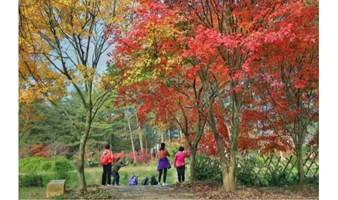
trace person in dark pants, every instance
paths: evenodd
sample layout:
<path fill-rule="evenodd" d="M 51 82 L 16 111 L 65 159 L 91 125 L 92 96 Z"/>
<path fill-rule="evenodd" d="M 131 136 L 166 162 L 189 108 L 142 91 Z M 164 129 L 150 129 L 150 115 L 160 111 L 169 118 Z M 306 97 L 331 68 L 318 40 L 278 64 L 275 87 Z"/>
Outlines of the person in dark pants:
<path fill-rule="evenodd" d="M 117 158 L 116 161 L 116 162 L 112 167 L 112 172 L 113 180 L 112 185 L 119 185 L 119 181 L 120 177 L 119 172 L 120 168 L 127 165 L 127 164 L 124 159 Z"/>
<path fill-rule="evenodd" d="M 103 166 L 102 182 L 102 185 L 111 185 L 111 176 L 112 172 L 111 169 L 112 167 L 111 162 L 110 164 L 104 165 Z"/>
<path fill-rule="evenodd" d="M 181 166 L 176 168 L 177 170 L 178 180 L 180 183 L 185 181 L 185 166 Z"/>
<path fill-rule="evenodd" d="M 102 181 L 102 185 L 109 185 L 111 184 L 111 180 L 112 164 L 114 157 L 113 159 L 113 154 L 110 148 L 108 143 L 106 146 L 105 144 L 105 149 L 102 153 L 100 157 L 100 162 L 103 167 Z"/>
<path fill-rule="evenodd" d="M 112 185 L 117 185 L 118 187 L 119 184 L 120 176 L 118 172 L 114 171 L 112 171 L 113 181 L 112 180 Z"/>
<path fill-rule="evenodd" d="M 159 179 L 158 177 L 159 183 L 160 185 L 165 186 L 166 186 L 167 169 L 169 168 L 164 168 L 160 170 L 159 171 Z M 163 173 L 163 180 L 162 185 L 161 183 L 161 179 Z"/>
<path fill-rule="evenodd" d="M 175 169 L 176 167 L 178 179 L 179 183 L 181 183 L 185 181 L 185 159 L 187 156 L 186 151 L 185 153 L 184 148 L 185 147 L 181 146 L 179 147 L 179 151 L 175 154 L 174 161 L 173 160 Z"/>
<path fill-rule="evenodd" d="M 168 185 L 166 183 L 167 169 L 171 167 L 169 161 L 170 160 L 166 157 L 170 156 L 168 152 L 165 148 L 165 143 L 161 143 L 160 148 L 157 153 L 158 163 L 157 169 L 159 172 L 159 176 L 158 180 L 160 185 L 161 185 L 161 180 L 162 174 L 163 172 L 163 181 L 162 185 L 164 186 Z"/>

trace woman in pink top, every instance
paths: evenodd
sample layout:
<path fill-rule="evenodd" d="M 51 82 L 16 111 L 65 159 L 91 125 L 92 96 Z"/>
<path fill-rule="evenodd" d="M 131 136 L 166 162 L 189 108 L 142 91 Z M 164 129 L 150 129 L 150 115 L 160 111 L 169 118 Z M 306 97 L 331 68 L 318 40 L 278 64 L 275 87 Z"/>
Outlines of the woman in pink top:
<path fill-rule="evenodd" d="M 184 182 L 185 178 L 185 159 L 187 156 L 186 152 L 184 152 L 184 147 L 180 145 L 179 150 L 175 155 L 174 160 L 174 166 L 177 170 L 178 179 L 179 183 Z"/>

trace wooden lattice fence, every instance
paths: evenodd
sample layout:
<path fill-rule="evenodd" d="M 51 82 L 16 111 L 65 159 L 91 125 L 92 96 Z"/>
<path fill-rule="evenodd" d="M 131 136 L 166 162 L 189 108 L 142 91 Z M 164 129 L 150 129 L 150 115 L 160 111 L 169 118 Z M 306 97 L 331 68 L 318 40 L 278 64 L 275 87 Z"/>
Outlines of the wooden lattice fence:
<path fill-rule="evenodd" d="M 238 163 L 239 173 L 237 176 L 243 182 L 248 184 L 261 185 L 276 185 L 291 184 L 297 182 L 297 177 L 296 156 L 293 154 L 281 154 L 271 153 L 266 155 L 252 154 L 248 154 L 238 159 Z M 304 154 L 304 172 L 305 180 L 318 181 L 319 173 L 319 158 L 318 148 L 310 147 Z"/>

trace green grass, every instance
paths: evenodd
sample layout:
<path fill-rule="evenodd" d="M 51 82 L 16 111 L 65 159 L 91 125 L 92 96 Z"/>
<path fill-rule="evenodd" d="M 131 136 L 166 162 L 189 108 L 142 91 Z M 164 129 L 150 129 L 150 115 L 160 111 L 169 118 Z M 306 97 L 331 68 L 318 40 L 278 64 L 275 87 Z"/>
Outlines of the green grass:
<path fill-rule="evenodd" d="M 46 199 L 46 188 L 44 187 L 20 187 L 19 190 L 19 199 Z"/>
<path fill-rule="evenodd" d="M 120 172 L 120 185 L 128 185 L 129 178 L 133 175 L 138 176 L 139 183 L 146 176 L 150 178 L 152 176 L 158 177 L 158 172 L 156 169 L 156 161 L 152 161 L 152 162 L 148 164 L 133 166 L 135 165 L 129 165 L 121 168 Z M 19 199 L 42 199 L 46 198 L 46 187 L 19 187 Z M 85 171 L 87 185 L 100 185 L 102 176 L 102 167 L 96 167 L 94 168 L 86 168 Z M 177 176 L 176 169 L 172 167 L 172 168 L 168 170 L 167 181 L 168 184 L 174 184 L 177 180 Z M 66 188 L 74 190 L 78 186 L 77 182 L 73 182 L 66 184 Z M 189 180 L 189 166 L 187 166 L 186 173 L 186 180 Z"/>
<path fill-rule="evenodd" d="M 128 181 L 130 177 L 134 175 L 138 177 L 138 181 L 140 182 L 144 177 L 149 177 L 154 176 L 158 179 L 158 172 L 156 168 L 156 162 L 152 161 L 150 164 L 138 165 L 137 166 L 131 165 L 124 167 L 119 171 L 120 177 L 120 184 L 123 185 L 128 185 Z M 98 168 L 90 168 L 86 169 L 86 178 L 88 185 L 97 185 L 101 184 L 102 168 L 100 167 L 96 167 Z M 167 183 L 170 184 L 174 184 L 177 180 L 177 176 L 176 169 L 172 167 L 172 168 L 168 170 L 167 179 Z M 189 178 L 189 167 L 187 167 L 186 174 L 186 180 L 190 179 Z"/>

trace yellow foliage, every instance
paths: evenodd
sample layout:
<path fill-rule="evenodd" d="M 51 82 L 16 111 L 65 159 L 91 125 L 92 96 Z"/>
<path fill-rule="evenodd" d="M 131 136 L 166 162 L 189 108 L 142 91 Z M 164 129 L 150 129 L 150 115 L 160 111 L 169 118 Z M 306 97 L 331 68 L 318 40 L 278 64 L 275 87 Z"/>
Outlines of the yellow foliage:
<path fill-rule="evenodd" d="M 67 94 L 67 87 L 70 83 L 81 85 L 87 84 L 88 82 L 99 83 L 101 77 L 96 72 L 96 66 L 92 66 L 92 63 L 84 62 L 85 57 L 91 59 L 96 56 L 93 50 L 88 51 L 87 56 L 83 56 L 86 51 L 86 47 L 78 47 L 86 44 L 89 48 L 93 48 L 85 43 L 91 39 L 91 44 L 95 40 L 99 33 L 102 38 L 104 26 L 114 23 L 123 23 L 124 17 L 124 12 L 133 1 L 129 0 L 88 0 L 84 1 L 74 0 L 19 0 L 19 57 L 20 87 L 20 102 L 28 103 L 38 99 L 48 98 L 50 100 L 55 100 L 61 98 Z M 79 55 L 84 57 L 80 60 Z"/>
<path fill-rule="evenodd" d="M 122 58 L 125 64 L 124 68 L 126 69 L 124 76 L 123 85 L 127 85 L 136 83 L 145 80 L 157 80 L 165 76 L 165 74 L 173 70 L 175 66 L 181 65 L 181 56 L 175 55 L 171 52 L 167 52 L 164 50 L 159 51 L 156 47 L 158 42 L 167 41 L 174 41 L 177 36 L 184 33 L 174 25 L 181 19 L 178 15 L 177 17 L 165 17 L 160 23 L 156 22 L 156 24 L 149 19 L 145 25 L 143 20 L 142 23 L 143 27 L 140 29 L 144 28 L 146 30 L 145 37 L 135 38 L 132 39 L 136 40 L 141 47 L 140 49 L 136 49 L 132 54 L 127 56 L 123 55 L 117 55 L 116 58 L 118 59 Z M 128 29 L 127 31 L 126 36 L 128 33 Z"/>

